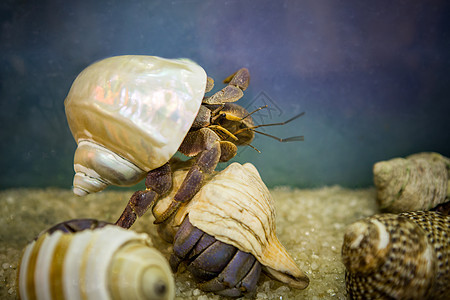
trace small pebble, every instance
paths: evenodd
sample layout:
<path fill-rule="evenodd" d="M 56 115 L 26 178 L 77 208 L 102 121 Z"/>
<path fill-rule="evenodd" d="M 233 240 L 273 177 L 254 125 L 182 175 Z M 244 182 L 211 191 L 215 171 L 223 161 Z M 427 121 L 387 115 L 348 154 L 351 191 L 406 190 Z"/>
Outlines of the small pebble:
<path fill-rule="evenodd" d="M 265 293 L 259 292 L 261 293 L 257 293 L 256 298 L 259 299 L 267 299 L 267 295 Z"/>

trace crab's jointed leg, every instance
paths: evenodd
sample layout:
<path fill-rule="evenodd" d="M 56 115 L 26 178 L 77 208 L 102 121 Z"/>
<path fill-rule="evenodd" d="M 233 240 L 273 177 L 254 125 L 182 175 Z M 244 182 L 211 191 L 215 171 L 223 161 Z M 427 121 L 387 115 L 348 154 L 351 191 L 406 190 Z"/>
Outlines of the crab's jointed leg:
<path fill-rule="evenodd" d="M 160 195 L 167 193 L 172 188 L 172 172 L 169 163 L 167 163 L 162 166 L 149 172 L 148 172 L 145 184 L 147 189 L 143 191 L 136 191 L 132 196 L 122 214 L 115 224 L 121 227 L 129 229 L 133 225 L 137 218 L 142 216 L 145 212 L 155 204 Z"/>

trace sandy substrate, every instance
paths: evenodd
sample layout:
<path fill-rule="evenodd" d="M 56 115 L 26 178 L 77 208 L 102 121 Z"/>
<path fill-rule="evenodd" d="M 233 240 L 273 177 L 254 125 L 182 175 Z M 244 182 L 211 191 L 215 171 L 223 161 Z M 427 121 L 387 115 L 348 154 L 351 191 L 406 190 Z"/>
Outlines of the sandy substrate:
<path fill-rule="evenodd" d="M 304 290 L 295 290 L 261 275 L 255 297 L 259 299 L 345 299 L 344 268 L 340 255 L 343 236 L 346 226 L 358 219 L 378 213 L 375 201 L 375 189 L 350 190 L 335 186 L 320 189 L 304 190 L 285 188 L 277 188 L 271 191 L 276 203 L 277 219 L 277 233 L 280 240 L 297 263 L 310 279 L 310 285 Z M 114 222 L 121 213 L 132 192 L 104 192 L 82 198 L 74 197 L 71 191 L 59 189 L 15 189 L 0 192 L 0 299 L 16 299 L 15 283 L 16 273 L 22 249 L 41 231 L 59 222 L 76 218 L 94 218 Z M 198 289 L 189 274 L 185 273 L 175 275 L 177 299 L 222 299 L 211 293 L 206 294 Z M 132 227 L 135 231 L 149 233 L 156 247 L 169 258 L 171 245 L 158 238 L 151 214 L 147 214 Z"/>

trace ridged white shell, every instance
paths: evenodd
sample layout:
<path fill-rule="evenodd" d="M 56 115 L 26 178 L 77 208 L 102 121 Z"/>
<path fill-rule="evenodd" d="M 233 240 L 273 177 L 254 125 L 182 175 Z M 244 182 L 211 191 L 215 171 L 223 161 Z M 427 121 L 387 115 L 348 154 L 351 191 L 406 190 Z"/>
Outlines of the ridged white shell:
<path fill-rule="evenodd" d="M 72 133 L 77 143 L 85 146 L 80 153 L 75 155 L 75 171 L 80 174 L 74 184 L 74 191 L 81 195 L 102 189 L 109 184 L 124 185 L 131 185 L 142 179 L 146 172 L 165 164 L 176 152 L 195 119 L 205 92 L 207 77 L 205 71 L 194 62 L 187 59 L 167 59 L 151 56 L 136 56 L 131 55 L 106 58 L 89 66 L 77 76 L 65 101 L 66 116 Z M 100 182 L 89 182 L 84 188 L 83 181 L 89 181 L 93 178 Z M 93 161 L 91 157 L 100 157 L 99 162 Z M 101 163 L 105 167 L 98 167 Z"/>
<path fill-rule="evenodd" d="M 264 267 L 265 272 L 273 277 L 294 287 L 302 289 L 308 285 L 309 279 L 298 267 L 276 236 L 275 219 L 275 211 L 272 197 L 254 165 L 247 163 L 243 165 L 234 162 L 222 171 L 212 176 L 190 202 L 180 208 L 174 217 L 168 220 L 169 223 L 163 225 L 162 233 L 170 235 L 175 233 L 177 229 L 188 213 L 190 222 L 196 227 L 213 236 L 220 241 L 234 246 L 240 250 L 250 253 L 255 256 Z M 178 171 L 174 173 L 173 190 L 167 197 L 160 200 L 153 210 L 154 214 L 160 214 L 170 202 L 186 174 L 186 171 Z"/>
<path fill-rule="evenodd" d="M 41 236 L 26 247 L 20 264 L 18 288 L 21 299 L 146 299 L 150 296 L 154 297 L 154 287 L 161 282 L 165 285 L 165 297 L 153 299 L 173 299 L 175 294 L 173 277 L 168 262 L 156 249 L 151 247 L 151 242 L 147 234 L 139 234 L 112 225 L 93 230 L 86 230 L 73 234 L 63 233 L 59 231 Z"/>

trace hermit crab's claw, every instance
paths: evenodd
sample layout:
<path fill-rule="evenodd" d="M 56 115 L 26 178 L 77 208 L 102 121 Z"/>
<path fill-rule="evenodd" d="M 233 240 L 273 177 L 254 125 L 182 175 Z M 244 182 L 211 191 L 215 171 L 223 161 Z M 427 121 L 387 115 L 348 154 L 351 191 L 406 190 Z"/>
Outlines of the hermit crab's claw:
<path fill-rule="evenodd" d="M 229 85 L 233 85 L 238 87 L 242 90 L 245 91 L 247 88 L 250 82 L 250 76 L 249 72 L 247 68 L 242 68 L 236 72 L 228 77 L 222 82 L 226 83 L 229 83 Z"/>
<path fill-rule="evenodd" d="M 228 85 L 220 91 L 216 93 L 209 97 L 205 97 L 202 102 L 205 104 L 221 104 L 229 102 L 235 102 L 240 99 L 243 95 L 243 91 L 248 87 L 250 80 L 250 75 L 248 69 L 242 68 L 224 80 L 224 83 L 228 83 Z"/>
<path fill-rule="evenodd" d="M 213 89 L 214 85 L 214 80 L 213 78 L 208 76 L 207 79 L 205 91 L 205 93 L 207 93 Z"/>

